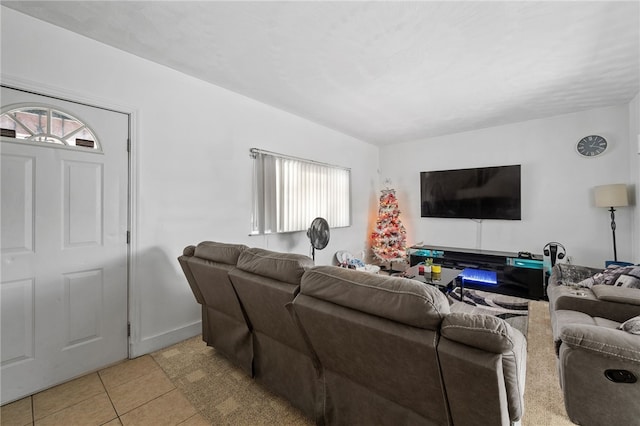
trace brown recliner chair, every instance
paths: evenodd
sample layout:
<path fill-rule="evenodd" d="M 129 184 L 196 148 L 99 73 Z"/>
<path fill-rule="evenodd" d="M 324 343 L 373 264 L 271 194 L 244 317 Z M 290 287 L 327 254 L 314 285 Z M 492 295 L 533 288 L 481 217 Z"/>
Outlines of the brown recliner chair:
<path fill-rule="evenodd" d="M 228 275 L 235 266 L 240 255 L 247 247 L 243 245 L 221 243 L 207 241 L 199 243 L 197 247 L 189 246 L 184 249 L 183 255 L 178 258 L 193 293 L 198 303 L 202 305 L 202 338 L 208 345 L 213 347 L 224 355 L 248 374 L 253 377 L 253 343 L 249 326 L 242 308 Z"/>
<path fill-rule="evenodd" d="M 256 248 L 244 250 L 238 260 L 237 267 L 228 273 L 246 314 L 252 331 L 254 354 L 254 367 L 255 379 L 274 392 L 284 397 L 308 416 L 313 416 L 316 391 L 315 372 L 308 350 L 295 324 L 287 311 L 286 305 L 291 302 L 298 293 L 300 280 L 305 270 L 313 266 L 313 261 L 309 257 L 297 254 L 282 253 Z"/>

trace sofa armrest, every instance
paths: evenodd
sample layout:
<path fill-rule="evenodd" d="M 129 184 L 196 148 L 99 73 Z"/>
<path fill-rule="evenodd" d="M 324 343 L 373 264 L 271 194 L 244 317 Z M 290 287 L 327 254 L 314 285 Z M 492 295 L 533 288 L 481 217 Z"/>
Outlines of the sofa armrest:
<path fill-rule="evenodd" d="M 490 352 L 500 354 L 514 349 L 516 342 L 515 333 L 518 331 L 514 329 L 506 322 L 496 316 L 459 313 L 451 313 L 445 317 L 441 327 L 442 336 L 450 340 Z"/>
<path fill-rule="evenodd" d="M 179 256 L 178 260 L 184 273 L 188 283 L 191 288 L 195 298 L 197 302 L 201 305 L 205 304 L 204 298 L 194 277 L 189 264 L 189 260 L 193 258 L 195 251 L 196 246 L 190 245 L 185 247 L 183 251 L 183 255 Z"/>
<path fill-rule="evenodd" d="M 612 302 L 629 304 L 639 306 L 638 310 L 640 313 L 640 289 L 605 285 L 592 286 L 592 290 L 597 299 Z"/>
<path fill-rule="evenodd" d="M 187 246 L 183 249 L 183 256 L 190 257 L 194 256 L 196 247 L 197 246 L 191 245 Z"/>
<path fill-rule="evenodd" d="M 498 356 L 500 360 L 498 365 L 502 367 L 497 373 L 497 377 L 501 378 L 506 396 L 506 405 L 511 422 L 517 422 L 523 414 L 526 371 L 527 345 L 526 340 L 522 333 L 501 319 L 493 316 L 475 314 L 453 313 L 444 318 L 441 328 L 441 334 L 445 339 L 475 348 L 468 351 L 467 356 L 478 356 L 484 351 L 486 355 Z M 474 365 L 466 360 L 469 373 L 474 374 Z M 485 359 L 481 369 L 487 369 L 488 364 Z M 465 350 L 457 349 L 458 354 L 464 354 Z"/>
<path fill-rule="evenodd" d="M 640 338 L 636 335 L 624 331 L 595 325 L 571 324 L 562 327 L 560 333 L 560 340 L 565 344 L 574 349 L 581 349 L 587 351 L 606 357 L 616 358 L 628 361 L 640 363 Z"/>

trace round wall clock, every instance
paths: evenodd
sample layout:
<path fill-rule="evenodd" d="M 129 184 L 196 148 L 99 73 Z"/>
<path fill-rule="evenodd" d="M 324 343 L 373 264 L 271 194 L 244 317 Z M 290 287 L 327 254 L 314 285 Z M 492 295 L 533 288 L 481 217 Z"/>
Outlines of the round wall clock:
<path fill-rule="evenodd" d="M 607 148 L 608 144 L 606 140 L 602 136 L 596 135 L 591 135 L 583 138 L 577 143 L 576 148 L 577 152 L 581 155 L 587 157 L 594 157 L 604 153 Z"/>

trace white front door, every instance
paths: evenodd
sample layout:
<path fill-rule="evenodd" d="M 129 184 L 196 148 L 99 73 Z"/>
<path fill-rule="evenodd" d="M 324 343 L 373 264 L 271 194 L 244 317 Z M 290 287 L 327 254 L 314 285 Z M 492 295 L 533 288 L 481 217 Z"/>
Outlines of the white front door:
<path fill-rule="evenodd" d="M 1 144 L 1 273 L 0 296 L 1 322 L 1 360 L 0 375 L 2 404 L 14 400 L 126 358 L 128 354 L 127 319 L 128 286 L 127 282 L 128 172 L 128 115 L 1 87 L 1 98 L 3 113 L 8 106 L 35 103 L 58 109 L 81 120 L 93 130 L 102 150 L 34 142 L 3 136 Z"/>

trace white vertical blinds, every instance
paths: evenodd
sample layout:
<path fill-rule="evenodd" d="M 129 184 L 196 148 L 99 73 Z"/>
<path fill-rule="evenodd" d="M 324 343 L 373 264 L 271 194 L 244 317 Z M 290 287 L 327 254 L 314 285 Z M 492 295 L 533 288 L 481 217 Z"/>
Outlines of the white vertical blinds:
<path fill-rule="evenodd" d="M 254 161 L 253 184 L 253 193 L 252 234 L 265 234 L 306 230 L 314 218 L 323 216 L 328 222 L 330 227 L 341 227 L 350 226 L 350 169 L 282 155 L 259 150 L 252 149 L 251 154 Z"/>

